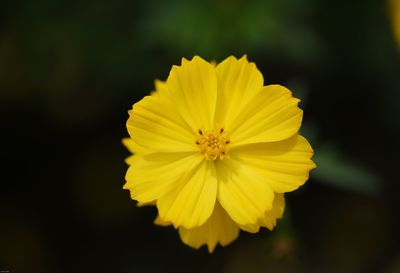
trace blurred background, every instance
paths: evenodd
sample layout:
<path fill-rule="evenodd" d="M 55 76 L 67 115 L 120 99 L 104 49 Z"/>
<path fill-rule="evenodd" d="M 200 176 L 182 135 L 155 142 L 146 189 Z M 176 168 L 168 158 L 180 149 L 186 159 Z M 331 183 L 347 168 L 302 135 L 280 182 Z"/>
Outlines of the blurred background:
<path fill-rule="evenodd" d="M 222 272 L 371 272 L 400 273 L 399 165 L 400 110 L 400 1 L 353 0 L 322 1 L 318 0 L 247 1 L 232 0 L 200 1 L 102 1 L 25 0 L 0 2 L 0 96 L 1 130 L 0 251 L 0 270 L 13 272 Z M 291 88 L 305 112 L 302 132 L 312 143 L 318 168 L 312 172 L 309 182 L 297 191 L 287 194 L 287 211 L 274 232 L 264 230 L 255 235 L 243 233 L 230 247 L 219 248 L 210 256 L 205 248 L 195 251 L 183 244 L 174 229 L 154 226 L 155 208 L 138 208 L 122 188 L 127 167 L 123 161 L 130 153 L 121 145 L 121 138 L 128 136 L 125 125 L 130 107 L 153 89 L 154 78 L 165 80 L 172 65 L 180 63 L 181 57 L 189 58 L 197 54 L 208 60 L 221 61 L 230 55 L 240 57 L 244 54 L 257 65 L 264 75 L 266 84 L 279 83 Z"/>

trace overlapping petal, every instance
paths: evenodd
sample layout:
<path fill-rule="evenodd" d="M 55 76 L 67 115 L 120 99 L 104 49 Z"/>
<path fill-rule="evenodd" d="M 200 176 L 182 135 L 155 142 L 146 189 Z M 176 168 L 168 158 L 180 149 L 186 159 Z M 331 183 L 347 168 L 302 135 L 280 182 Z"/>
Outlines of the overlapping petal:
<path fill-rule="evenodd" d="M 274 194 L 270 186 L 262 175 L 237 160 L 231 158 L 229 159 L 216 162 L 216 167 L 218 171 L 218 199 L 222 206 L 237 224 L 243 226 L 256 223 L 258 219 L 262 218 L 266 211 L 272 209 Z"/>
<path fill-rule="evenodd" d="M 157 201 L 157 206 L 161 219 L 167 222 L 171 222 L 176 227 L 182 226 L 189 229 L 195 227 L 201 226 L 209 218 L 213 211 L 217 193 L 217 177 L 214 164 L 210 161 L 204 160 L 195 168 L 186 168 L 181 166 L 180 168 L 189 170 L 180 179 L 179 186 L 161 196 Z"/>
<path fill-rule="evenodd" d="M 236 224 L 229 216 L 219 203 L 220 202 L 216 202 L 215 207 L 212 214 L 203 225 L 189 229 L 182 227 L 179 228 L 179 233 L 181 238 L 184 243 L 193 248 L 198 249 L 203 245 L 207 245 L 209 252 L 212 253 L 215 248 L 217 244 L 224 246 L 228 245 L 238 237 L 240 230 Z M 153 223 L 162 226 L 168 226 L 172 225 L 171 223 L 166 221 L 162 220 L 160 216 L 157 216 Z"/>
<path fill-rule="evenodd" d="M 200 129 L 205 130 L 212 130 L 214 126 L 214 118 L 217 96 L 217 78 L 215 72 L 215 68 L 210 64 L 199 57 L 196 56 L 190 61 L 183 59 L 181 66 L 173 66 L 173 67 L 167 80 L 168 89 L 172 97 L 173 96 L 174 106 L 189 126 L 196 132 Z"/>
<path fill-rule="evenodd" d="M 133 165 L 131 164 L 136 160 L 134 159 L 140 155 L 142 155 L 147 154 L 151 152 L 151 150 L 145 148 L 139 145 L 131 138 L 124 138 L 122 141 L 122 142 L 125 146 L 132 154 L 132 155 L 127 158 L 126 158 L 125 162 L 129 165 Z"/>
<path fill-rule="evenodd" d="M 200 248 L 201 246 L 206 244 L 210 253 L 213 251 L 217 244 L 224 246 L 229 244 L 237 238 L 239 234 L 239 228 L 220 205 L 218 201 L 215 205 L 215 209 L 209 219 L 201 226 L 195 228 L 189 229 L 183 227 L 179 229 L 179 233 L 181 238 L 184 243 L 196 249 Z"/>
<path fill-rule="evenodd" d="M 229 216 L 219 202 L 216 202 L 214 210 L 211 216 L 203 225 L 189 229 L 182 227 L 179 228 L 179 233 L 181 238 L 184 243 L 198 250 L 203 245 L 207 245 L 209 252 L 212 253 L 218 243 L 223 246 L 226 246 L 237 238 L 241 229 L 251 233 L 255 233 L 259 231 L 260 227 L 265 227 L 272 231 L 275 226 L 277 219 L 282 218 L 285 206 L 285 202 L 283 194 L 275 194 L 272 210 L 266 211 L 261 219 L 259 219 L 257 223 L 239 227 Z M 172 223 L 162 220 L 158 215 L 154 222 L 154 223 L 161 226 L 170 226 Z"/>
<path fill-rule="evenodd" d="M 260 227 L 265 227 L 272 231 L 276 224 L 277 219 L 278 219 L 282 218 L 285 206 L 285 202 L 283 194 L 277 193 L 276 193 L 274 197 L 273 206 L 271 210 L 266 211 L 262 218 L 261 218 L 256 222 L 258 223 L 250 224 L 245 226 L 241 226 L 240 228 L 248 232 L 255 233 L 259 231 Z"/>
<path fill-rule="evenodd" d="M 129 112 L 130 116 L 127 122 L 127 128 L 130 135 L 136 144 L 144 148 L 153 152 L 174 152 L 195 151 L 196 148 L 193 143 L 193 132 L 190 127 L 187 126 L 176 109 L 172 100 L 166 96 L 162 96 L 147 96 L 133 106 L 132 110 Z"/>
<path fill-rule="evenodd" d="M 184 153 L 155 153 L 147 155 L 135 157 L 128 170 L 125 178 L 127 182 L 124 186 L 124 189 L 130 189 L 132 199 L 136 200 L 141 203 L 145 203 L 152 202 L 159 199 L 167 193 L 175 189 L 180 186 L 180 183 L 185 183 L 181 178 L 188 172 L 196 169 L 203 159 L 198 154 Z"/>
<path fill-rule="evenodd" d="M 245 144 L 265 142 L 272 142 L 286 139 L 297 133 L 301 124 L 303 111 L 297 105 L 300 100 L 293 98 L 290 91 L 284 87 L 279 85 L 268 85 L 261 90 L 257 95 L 252 98 L 242 110 L 231 127 L 226 129 L 230 132 L 233 147 Z"/>
<path fill-rule="evenodd" d="M 216 66 L 216 73 L 218 80 L 218 98 L 216 114 L 216 123 L 227 128 L 230 128 L 232 124 L 240 113 L 243 107 L 259 93 L 263 87 L 263 76 L 254 63 L 248 61 L 246 55 L 239 59 L 231 56 Z"/>
<path fill-rule="evenodd" d="M 315 163 L 311 159 L 313 154 L 313 150 L 307 140 L 298 134 L 288 139 L 278 142 L 253 144 L 239 147 L 230 151 L 231 158 L 240 162 L 240 164 L 246 166 L 264 178 L 264 181 L 270 185 L 274 192 L 283 193 L 293 191 L 305 183 L 309 176 L 309 171 L 315 167 Z"/>

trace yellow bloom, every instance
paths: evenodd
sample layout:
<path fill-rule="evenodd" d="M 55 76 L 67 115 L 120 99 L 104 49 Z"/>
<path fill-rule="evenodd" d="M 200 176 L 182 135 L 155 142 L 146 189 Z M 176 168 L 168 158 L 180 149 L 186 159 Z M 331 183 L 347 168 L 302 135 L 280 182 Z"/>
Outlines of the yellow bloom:
<path fill-rule="evenodd" d="M 400 0 L 388 0 L 389 4 L 390 13 L 392 21 L 393 33 L 396 41 L 399 47 L 400 47 Z"/>
<path fill-rule="evenodd" d="M 261 226 L 272 230 L 284 209 L 283 193 L 295 190 L 308 179 L 309 171 L 316 167 L 311 159 L 313 151 L 307 140 L 298 134 L 302 119 L 302 110 L 297 107 L 299 100 L 294 98 L 289 90 L 279 85 L 263 86 L 263 76 L 253 63 L 248 62 L 246 56 L 238 60 L 232 56 L 215 66 L 197 56 L 190 61 L 183 59 L 180 67 L 174 65 L 166 82 L 156 81 L 156 91 L 135 104 L 130 112 L 127 127 L 130 137 L 123 142 L 134 155 L 125 160 L 130 166 L 127 172 L 124 189 L 129 189 L 132 198 L 142 204 L 156 204 L 159 215 L 155 223 L 163 225 L 172 225 L 178 229 L 183 242 L 195 248 L 207 243 L 210 253 L 219 244 L 226 245 L 236 239 L 240 229 L 250 232 L 257 232 Z"/>

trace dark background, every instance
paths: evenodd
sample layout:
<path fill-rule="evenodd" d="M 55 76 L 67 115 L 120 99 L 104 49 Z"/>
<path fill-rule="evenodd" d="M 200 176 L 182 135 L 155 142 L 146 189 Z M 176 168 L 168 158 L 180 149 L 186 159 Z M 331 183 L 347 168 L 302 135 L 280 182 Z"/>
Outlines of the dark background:
<path fill-rule="evenodd" d="M 208 1 L 134 1 L 130 0 L 98 1 L 27 1 L 0 1 L 0 100 L 1 122 L 0 259 L 0 270 L 15 272 L 324 272 L 400 272 L 399 201 L 400 43 L 396 44 L 390 15 L 394 12 L 386 1 L 360 0 Z M 197 54 L 208 60 L 221 61 L 230 55 L 240 57 L 245 54 L 256 63 L 264 75 L 266 84 L 279 83 L 289 87 L 302 101 L 301 106 L 305 111 L 302 133 L 312 142 L 318 167 L 307 184 L 297 191 L 287 194 L 287 211 L 274 232 L 264 230 L 255 235 L 243 233 L 230 247 L 219 248 L 210 256 L 205 248 L 195 251 L 183 244 L 174 229 L 154 226 L 155 208 L 137 208 L 122 187 L 127 167 L 123 160 L 129 154 L 120 141 L 128 136 L 125 125 L 130 107 L 153 89 L 154 78 L 165 80 L 172 65 L 179 64 L 181 57 L 189 58 Z"/>

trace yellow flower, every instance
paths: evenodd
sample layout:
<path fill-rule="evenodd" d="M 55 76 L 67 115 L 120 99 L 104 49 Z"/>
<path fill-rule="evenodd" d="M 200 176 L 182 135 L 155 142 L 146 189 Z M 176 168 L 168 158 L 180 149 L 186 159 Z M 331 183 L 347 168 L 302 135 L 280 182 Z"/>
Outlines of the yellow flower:
<path fill-rule="evenodd" d="M 215 67 L 196 55 L 191 61 L 182 58 L 182 66 L 173 66 L 166 82 L 156 81 L 156 91 L 133 105 L 127 125 L 130 137 L 123 142 L 134 155 L 125 160 L 130 166 L 127 172 L 124 189 L 129 189 L 132 198 L 142 204 L 155 204 L 159 215 L 155 222 L 162 225 L 172 225 L 177 228 L 184 243 L 197 249 L 205 243 L 211 253 L 217 244 L 226 245 L 236 239 L 240 229 L 250 232 L 257 232 L 261 226 L 272 230 L 284 209 L 283 193 L 292 191 L 304 184 L 315 165 L 311 159 L 313 151 L 306 139 L 298 134 L 302 119 L 302 110 L 297 107 L 299 99 L 293 98 L 289 90 L 279 85 L 264 86 L 263 76 L 253 63 L 248 62 L 246 56 L 238 60 L 231 56 Z"/>
<path fill-rule="evenodd" d="M 399 47 L 400 47 L 400 0 L 388 0 L 389 4 L 389 6 L 393 30 L 394 37 Z"/>

